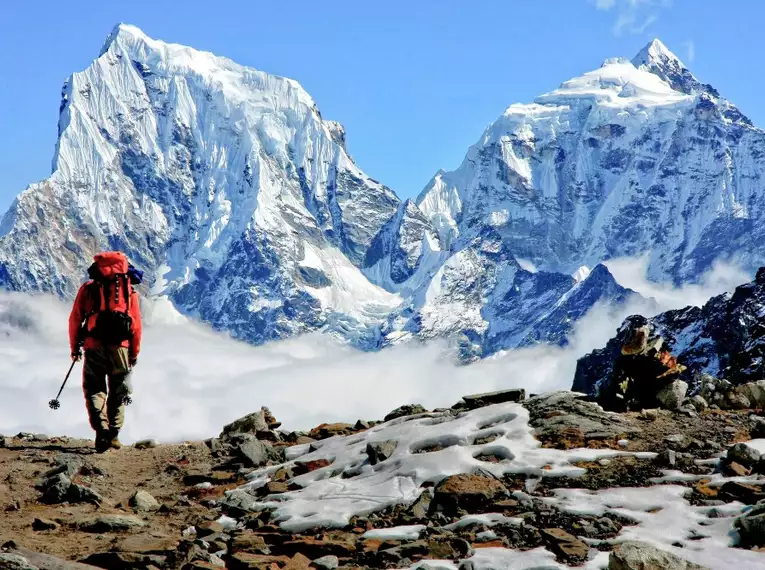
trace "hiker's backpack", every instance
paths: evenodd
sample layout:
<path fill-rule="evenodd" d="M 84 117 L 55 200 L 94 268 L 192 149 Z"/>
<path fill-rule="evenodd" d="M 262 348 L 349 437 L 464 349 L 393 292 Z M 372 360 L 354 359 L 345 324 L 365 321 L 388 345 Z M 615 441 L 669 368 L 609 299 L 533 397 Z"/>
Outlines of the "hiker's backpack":
<path fill-rule="evenodd" d="M 133 323 L 130 315 L 134 282 L 140 284 L 141 272 L 130 266 L 127 273 L 113 275 L 107 278 L 103 277 L 94 266 L 89 272 L 93 282 L 88 286 L 93 309 L 86 320 L 87 335 L 97 340 L 106 346 L 118 346 L 133 338 Z"/>

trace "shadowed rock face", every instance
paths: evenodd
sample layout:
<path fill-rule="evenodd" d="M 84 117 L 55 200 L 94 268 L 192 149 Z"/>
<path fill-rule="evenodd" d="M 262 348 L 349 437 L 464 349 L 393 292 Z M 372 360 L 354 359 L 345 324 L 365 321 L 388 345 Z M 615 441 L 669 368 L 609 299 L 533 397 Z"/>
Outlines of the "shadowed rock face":
<path fill-rule="evenodd" d="M 639 316 L 629 317 L 605 347 L 594 351 L 579 360 L 572 389 L 608 400 L 617 392 L 617 385 L 627 378 L 633 379 L 636 386 L 648 382 L 647 393 L 676 379 L 688 381 L 693 392 L 700 390 L 703 374 L 725 379 L 734 385 L 741 385 L 762 379 L 765 373 L 765 269 L 761 267 L 754 281 L 736 288 L 734 292 L 714 297 L 701 308 L 693 307 L 665 312 L 650 319 Z"/>

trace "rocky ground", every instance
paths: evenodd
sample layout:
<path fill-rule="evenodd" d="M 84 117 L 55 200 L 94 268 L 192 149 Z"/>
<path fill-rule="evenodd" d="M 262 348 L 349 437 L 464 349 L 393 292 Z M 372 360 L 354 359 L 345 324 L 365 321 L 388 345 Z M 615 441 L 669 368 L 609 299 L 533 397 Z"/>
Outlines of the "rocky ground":
<path fill-rule="evenodd" d="M 322 425 L 308 433 L 285 433 L 266 409 L 226 426 L 218 439 L 161 446 L 148 441 L 101 455 L 94 453 L 92 442 L 27 434 L 0 438 L 0 568 L 74 570 L 78 568 L 203 570 L 212 568 L 290 570 L 313 568 L 544 568 L 577 567 L 631 570 L 654 568 L 704 568 L 685 561 L 676 552 L 704 540 L 705 517 L 693 531 L 675 541 L 672 552 L 629 539 L 629 530 L 642 523 L 618 508 L 590 514 L 566 508 L 565 493 L 581 490 L 666 489 L 681 487 L 688 505 L 701 508 L 710 525 L 725 519 L 751 562 L 765 568 L 765 554 L 755 553 L 765 540 L 765 482 L 765 459 L 744 441 L 765 435 L 765 420 L 754 410 L 646 410 L 613 414 L 567 391 L 528 399 L 522 405 L 507 402 L 523 399 L 522 390 L 467 398 L 451 409 L 432 411 L 408 405 L 387 415 L 385 424 L 367 423 Z M 401 468 L 400 440 L 360 439 L 369 434 L 403 433 L 409 423 L 447 424 L 472 417 L 496 417 L 493 422 L 481 421 L 475 436 L 438 439 L 408 450 L 410 458 L 444 457 L 456 450 L 472 450 L 472 461 L 485 467 L 422 481 L 416 500 L 349 517 L 345 526 L 297 529 L 273 519 L 286 500 L 318 480 L 347 481 L 385 472 L 386 464 Z M 535 468 L 518 452 L 512 457 L 497 442 L 514 434 L 499 428 L 523 410 L 540 446 L 536 453 L 572 453 L 571 473 L 553 461 Z M 347 466 L 336 450 L 346 442 L 365 445 L 363 461 Z M 316 459 L 322 448 L 331 450 L 326 458 Z"/>

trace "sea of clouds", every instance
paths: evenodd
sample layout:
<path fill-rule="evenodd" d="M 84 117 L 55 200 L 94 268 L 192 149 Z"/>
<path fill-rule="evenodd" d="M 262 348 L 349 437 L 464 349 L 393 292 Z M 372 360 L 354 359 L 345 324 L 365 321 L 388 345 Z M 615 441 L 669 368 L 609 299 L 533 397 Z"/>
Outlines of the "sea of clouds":
<path fill-rule="evenodd" d="M 375 353 L 363 353 L 339 344 L 327 335 L 315 334 L 254 347 L 178 315 L 166 300 L 144 301 L 145 328 L 143 349 L 132 379 L 134 392 L 122 437 L 127 442 L 149 437 L 165 441 L 200 439 L 217 435 L 224 424 L 267 405 L 288 430 L 308 429 L 322 422 L 380 419 L 391 409 L 406 403 L 420 403 L 429 408 L 454 405 L 462 395 L 521 386 L 531 393 L 570 388 L 578 357 L 605 344 L 626 316 L 703 303 L 706 299 L 750 280 L 750 276 L 732 266 L 718 263 L 699 284 L 678 288 L 648 282 L 645 278 L 645 259 L 609 261 L 609 267 L 622 285 L 655 299 L 655 303 L 636 298 L 623 307 L 595 306 L 577 325 L 568 347 L 539 346 L 508 351 L 468 366 L 456 366 L 444 343 L 410 344 Z M 81 364 L 77 364 L 61 399 L 61 409 L 53 412 L 46 403 L 55 396 L 69 365 L 67 335 L 69 304 L 49 296 L 0 292 L 0 434 L 11 435 L 21 431 L 59 435 L 93 437 L 86 418 L 80 382 Z"/>

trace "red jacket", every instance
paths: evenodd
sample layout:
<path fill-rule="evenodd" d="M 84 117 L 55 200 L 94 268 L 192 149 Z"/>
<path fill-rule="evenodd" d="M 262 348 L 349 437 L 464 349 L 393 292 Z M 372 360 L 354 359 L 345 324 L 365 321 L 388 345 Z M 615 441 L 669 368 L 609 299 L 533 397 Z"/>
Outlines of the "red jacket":
<path fill-rule="evenodd" d="M 85 325 L 86 330 L 92 330 L 95 320 L 95 314 L 100 308 L 100 299 L 96 299 L 89 291 L 89 286 L 95 282 L 91 280 L 82 285 L 77 294 L 69 319 L 69 336 L 71 352 L 76 353 L 82 340 L 84 349 L 101 348 L 101 342 L 90 336 L 81 337 L 81 330 L 86 317 L 88 321 Z M 142 334 L 142 324 L 138 296 L 133 289 L 130 298 L 130 305 L 128 313 L 132 319 L 132 340 L 123 341 L 122 346 L 129 348 L 130 359 L 136 359 L 140 351 Z M 128 260 L 122 252 L 106 252 L 94 256 L 95 264 L 104 277 L 127 273 L 128 269 Z"/>

